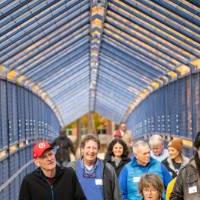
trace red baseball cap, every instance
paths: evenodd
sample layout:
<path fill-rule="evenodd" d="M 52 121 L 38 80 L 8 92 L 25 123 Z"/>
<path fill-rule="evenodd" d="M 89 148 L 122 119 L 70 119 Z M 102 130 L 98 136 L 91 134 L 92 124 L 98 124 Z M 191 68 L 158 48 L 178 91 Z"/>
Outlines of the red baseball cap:
<path fill-rule="evenodd" d="M 54 148 L 46 141 L 41 141 L 43 142 L 39 142 L 34 145 L 33 150 L 33 158 L 35 159 L 43 155 L 43 154 L 46 150 Z"/>

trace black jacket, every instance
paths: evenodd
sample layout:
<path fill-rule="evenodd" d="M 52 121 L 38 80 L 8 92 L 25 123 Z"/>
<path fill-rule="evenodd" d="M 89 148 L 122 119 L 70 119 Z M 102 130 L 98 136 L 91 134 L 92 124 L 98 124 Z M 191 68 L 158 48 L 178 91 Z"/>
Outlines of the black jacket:
<path fill-rule="evenodd" d="M 56 152 L 56 159 L 59 163 L 63 163 L 61 162 L 65 161 L 69 162 L 70 160 L 70 153 L 76 154 L 75 153 L 75 152 L 72 141 L 66 136 L 61 135 L 55 139 L 51 145 L 54 147 L 58 147 L 57 151 Z"/>
<path fill-rule="evenodd" d="M 105 161 L 106 162 L 110 163 L 113 167 L 115 170 L 117 177 L 119 176 L 121 170 L 124 166 L 124 165 L 128 163 L 131 159 L 127 157 L 127 158 L 122 157 L 122 160 L 120 162 L 118 166 L 116 166 L 114 160 L 113 162 L 111 156 L 106 156 Z"/>
<path fill-rule="evenodd" d="M 44 175 L 41 169 L 39 168 L 34 171 L 26 176 L 25 177 L 22 182 L 22 184 L 20 189 L 19 200 L 73 200 L 86 200 L 85 196 L 80 185 L 78 180 L 73 170 L 69 168 L 70 169 L 63 168 L 62 170 L 61 168 L 57 166 L 56 169 L 56 174 L 54 184 L 51 186 Z"/>

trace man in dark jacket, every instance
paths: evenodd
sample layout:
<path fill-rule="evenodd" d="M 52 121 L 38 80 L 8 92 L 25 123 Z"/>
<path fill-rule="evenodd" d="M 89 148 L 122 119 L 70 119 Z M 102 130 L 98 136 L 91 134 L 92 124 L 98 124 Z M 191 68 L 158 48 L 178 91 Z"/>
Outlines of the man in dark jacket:
<path fill-rule="evenodd" d="M 57 151 L 56 152 L 56 159 L 58 163 L 59 163 L 61 167 L 66 167 L 68 162 L 72 161 L 71 160 L 70 158 L 70 154 L 76 155 L 75 154 L 75 152 L 73 144 L 69 137 L 68 138 L 64 130 L 63 129 L 60 133 L 60 135 L 55 139 L 51 145 L 54 147 L 58 147 Z"/>
<path fill-rule="evenodd" d="M 200 131 L 195 138 L 194 144 L 195 150 L 194 156 L 186 166 L 181 170 L 180 171 L 177 177 L 176 182 L 174 186 L 173 190 L 170 197 L 171 200 L 199 200 L 200 198 Z"/>
<path fill-rule="evenodd" d="M 36 170 L 24 177 L 20 189 L 19 200 L 67 200 L 86 200 L 85 196 L 79 183 L 75 173 L 72 169 L 62 168 L 56 165 L 56 161 L 54 152 L 52 150 L 52 146 L 47 142 L 39 142 L 34 146 L 33 151 L 34 164 L 38 167 Z"/>

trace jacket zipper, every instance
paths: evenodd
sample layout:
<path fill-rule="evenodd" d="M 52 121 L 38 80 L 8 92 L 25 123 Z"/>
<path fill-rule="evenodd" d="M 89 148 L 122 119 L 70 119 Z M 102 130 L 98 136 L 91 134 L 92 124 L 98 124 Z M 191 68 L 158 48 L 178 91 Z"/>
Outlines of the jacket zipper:
<path fill-rule="evenodd" d="M 52 200 L 54 200 L 54 194 L 53 189 L 53 185 L 51 185 L 50 188 L 51 188 L 51 192 Z"/>
<path fill-rule="evenodd" d="M 47 179 L 46 181 L 48 184 L 51 190 L 51 194 L 52 200 L 55 200 L 54 196 L 53 185 L 51 185 L 48 181 Z"/>

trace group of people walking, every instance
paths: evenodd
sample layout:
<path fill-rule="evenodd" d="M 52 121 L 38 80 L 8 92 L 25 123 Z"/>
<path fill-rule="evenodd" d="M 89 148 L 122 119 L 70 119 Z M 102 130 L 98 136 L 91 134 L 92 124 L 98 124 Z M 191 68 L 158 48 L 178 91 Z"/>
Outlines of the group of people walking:
<path fill-rule="evenodd" d="M 143 140 L 135 141 L 132 146 L 132 153 L 119 132 L 109 144 L 104 160 L 98 159 L 98 152 L 100 148 L 100 142 L 97 136 L 90 134 L 86 135 L 81 141 L 80 146 L 81 158 L 77 160 L 67 163 L 66 168 L 57 164 L 55 154 L 53 149 L 53 145 L 43 141 L 36 144 L 33 149 L 33 158 L 37 169 L 23 178 L 20 190 L 19 200 L 36 200 L 34 199 L 49 200 L 108 200 L 161 200 L 166 198 L 165 194 L 168 186 L 172 178 L 176 178 L 175 185 L 170 196 L 171 200 L 191 199 L 195 200 L 200 199 L 200 183 L 199 179 L 200 171 L 200 134 L 197 135 L 194 145 L 195 147 L 195 153 L 194 157 L 191 161 L 186 157 L 182 153 L 183 144 L 181 139 L 173 139 L 168 144 L 168 151 L 164 147 L 163 138 L 159 135 L 154 135 L 150 138 L 149 143 Z"/>

